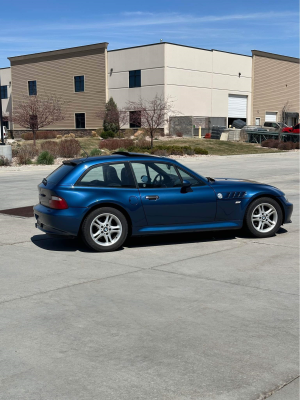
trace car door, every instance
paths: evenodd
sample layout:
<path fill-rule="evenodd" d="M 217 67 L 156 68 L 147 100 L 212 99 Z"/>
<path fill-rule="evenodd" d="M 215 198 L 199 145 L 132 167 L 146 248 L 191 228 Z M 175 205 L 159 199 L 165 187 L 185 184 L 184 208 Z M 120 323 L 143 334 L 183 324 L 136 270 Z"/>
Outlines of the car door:
<path fill-rule="evenodd" d="M 167 162 L 137 161 L 131 163 L 137 184 L 139 188 L 142 203 L 149 226 L 164 225 L 169 225 L 200 224 L 214 221 L 216 213 L 216 196 L 214 191 L 209 185 L 193 176 L 182 169 L 178 170 L 176 166 Z M 183 180 L 190 180 L 191 186 L 189 191 L 182 190 L 182 184 Z"/>

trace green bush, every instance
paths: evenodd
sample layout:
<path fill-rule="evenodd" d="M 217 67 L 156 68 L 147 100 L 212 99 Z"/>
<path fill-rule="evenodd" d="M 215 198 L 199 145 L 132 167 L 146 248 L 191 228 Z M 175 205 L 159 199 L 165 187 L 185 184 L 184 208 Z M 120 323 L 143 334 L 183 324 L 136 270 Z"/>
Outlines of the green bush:
<path fill-rule="evenodd" d="M 90 151 L 90 156 L 98 156 L 102 154 L 102 151 L 99 149 L 95 148 Z"/>
<path fill-rule="evenodd" d="M 44 151 L 40 153 L 37 159 L 37 163 L 39 164 L 48 165 L 52 165 L 54 162 L 54 158 L 52 154 L 51 155 L 48 151 Z"/>
<path fill-rule="evenodd" d="M 207 155 L 208 153 L 208 151 L 207 150 L 200 147 L 195 147 L 194 149 L 194 153 L 197 154 Z"/>
<path fill-rule="evenodd" d="M 100 136 L 104 139 L 108 139 L 113 138 L 115 137 L 115 133 L 112 131 L 104 131 L 102 132 L 101 132 Z"/>

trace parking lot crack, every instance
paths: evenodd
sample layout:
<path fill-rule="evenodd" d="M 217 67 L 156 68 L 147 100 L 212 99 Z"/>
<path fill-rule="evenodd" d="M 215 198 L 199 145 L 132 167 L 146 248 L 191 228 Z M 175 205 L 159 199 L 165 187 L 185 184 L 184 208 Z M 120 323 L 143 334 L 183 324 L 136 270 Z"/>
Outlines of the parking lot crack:
<path fill-rule="evenodd" d="M 94 279 L 80 282 L 69 285 L 67 285 L 52 289 L 44 291 L 33 293 L 29 295 L 25 296 L 22 296 L 6 300 L 0 301 L 0 304 L 4 304 L 13 302 L 14 301 L 32 298 L 32 297 L 49 293 L 54 292 L 65 289 L 81 285 L 90 283 L 94 283 L 98 281 L 108 280 L 109 279 L 131 274 L 144 270 L 136 267 L 132 267 L 130 268 L 135 268 L 135 271 L 131 271 L 110 276 L 99 278 Z"/>
<path fill-rule="evenodd" d="M 277 393 L 282 389 L 293 382 L 297 379 L 298 379 L 300 375 L 297 375 L 297 376 L 293 378 L 287 382 L 270 391 L 267 393 L 260 395 L 260 397 L 256 400 L 265 400 L 269 398 L 276 393 Z"/>
<path fill-rule="evenodd" d="M 160 269 L 160 267 L 153 267 L 152 270 L 154 270 L 166 273 L 182 276 L 189 278 L 203 280 L 222 283 L 226 284 L 231 285 L 249 288 L 259 290 L 271 292 L 274 292 L 282 294 L 295 296 L 299 297 L 299 294 L 280 291 L 266 288 L 257 287 L 255 286 L 245 285 L 229 281 L 215 279 L 211 278 L 203 277 L 192 275 L 181 273 Z"/>

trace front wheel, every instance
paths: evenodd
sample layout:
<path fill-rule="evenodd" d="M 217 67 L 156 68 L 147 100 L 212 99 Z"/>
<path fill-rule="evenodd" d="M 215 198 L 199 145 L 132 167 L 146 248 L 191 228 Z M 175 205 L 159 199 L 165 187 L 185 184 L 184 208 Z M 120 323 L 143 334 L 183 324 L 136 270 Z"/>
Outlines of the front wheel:
<path fill-rule="evenodd" d="M 282 223 L 283 217 L 281 208 L 279 204 L 273 199 L 268 197 L 264 197 L 256 200 L 251 203 L 246 213 L 245 219 L 246 225 L 251 234 L 256 237 L 264 238 L 273 236 L 277 232 L 280 227 Z"/>
<path fill-rule="evenodd" d="M 100 252 L 107 252 L 116 250 L 122 246 L 128 234 L 128 224 L 124 215 L 117 209 L 109 207 L 103 207 L 95 210 L 88 214 L 83 223 L 82 228 L 82 235 L 85 242 L 90 248 Z"/>

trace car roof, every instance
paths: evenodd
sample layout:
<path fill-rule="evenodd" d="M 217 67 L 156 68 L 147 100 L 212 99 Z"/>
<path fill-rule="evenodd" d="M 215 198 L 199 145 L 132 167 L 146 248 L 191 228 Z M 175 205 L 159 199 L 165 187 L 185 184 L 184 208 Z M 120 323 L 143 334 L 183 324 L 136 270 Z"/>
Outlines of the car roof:
<path fill-rule="evenodd" d="M 90 165 L 107 162 L 127 161 L 146 160 L 151 160 L 170 161 L 177 162 L 174 160 L 170 160 L 169 158 L 157 156 L 142 153 L 120 152 L 116 152 L 110 155 L 100 156 L 94 156 L 82 158 L 67 160 L 63 161 L 63 164 L 68 165 L 72 165 L 76 166 L 81 164 Z"/>

